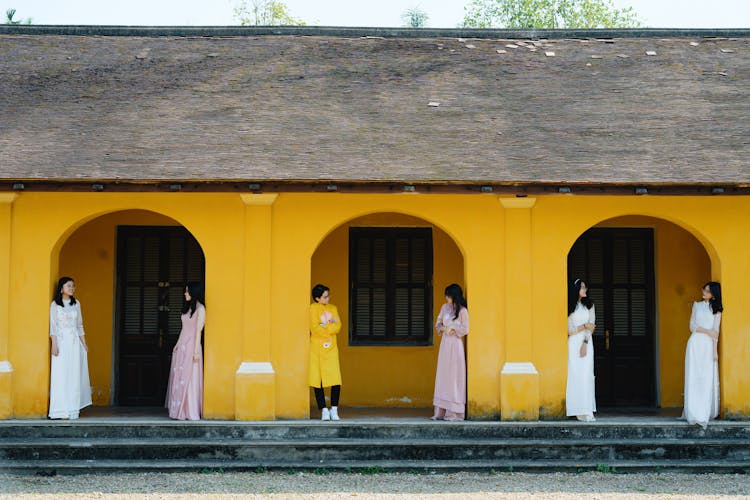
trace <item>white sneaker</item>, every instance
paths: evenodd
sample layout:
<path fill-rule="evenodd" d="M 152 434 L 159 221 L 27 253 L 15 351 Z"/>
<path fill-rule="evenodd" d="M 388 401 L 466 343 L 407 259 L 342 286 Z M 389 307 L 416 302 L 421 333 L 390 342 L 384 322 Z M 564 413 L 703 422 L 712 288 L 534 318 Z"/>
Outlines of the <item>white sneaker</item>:
<path fill-rule="evenodd" d="M 332 406 L 330 410 L 330 420 L 335 421 L 339 421 L 340 419 L 339 415 L 338 414 L 337 408 L 336 406 Z"/>
<path fill-rule="evenodd" d="M 323 408 L 322 411 L 321 416 L 321 420 L 324 421 L 330 421 L 331 419 L 331 417 L 330 412 L 328 408 Z"/>

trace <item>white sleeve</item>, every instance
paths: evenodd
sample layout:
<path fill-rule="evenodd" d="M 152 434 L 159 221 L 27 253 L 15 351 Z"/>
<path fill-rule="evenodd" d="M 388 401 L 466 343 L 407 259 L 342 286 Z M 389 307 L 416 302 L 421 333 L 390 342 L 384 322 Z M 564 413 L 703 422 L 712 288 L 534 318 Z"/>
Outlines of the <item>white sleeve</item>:
<path fill-rule="evenodd" d="M 49 336 L 58 336 L 57 315 L 57 304 L 53 301 L 50 307 L 50 317 Z"/>
<path fill-rule="evenodd" d="M 571 313 L 568 317 L 568 333 L 571 335 L 577 333 L 577 328 L 573 320 L 573 313 Z"/>
<path fill-rule="evenodd" d="M 717 312 L 719 313 L 714 314 L 713 323 L 713 331 L 717 333 L 717 336 L 720 332 L 720 325 L 722 312 Z"/>
<path fill-rule="evenodd" d="M 78 336 L 84 336 L 85 334 L 82 321 L 82 315 L 80 301 L 77 301 L 77 307 L 78 311 L 77 318 L 77 326 Z"/>
<path fill-rule="evenodd" d="M 690 320 L 689 327 L 691 333 L 695 333 L 698 325 L 697 324 L 697 304 L 695 301 L 693 304 Z"/>
<path fill-rule="evenodd" d="M 591 305 L 593 306 L 589 309 L 589 323 L 596 324 L 596 320 L 595 305 Z"/>

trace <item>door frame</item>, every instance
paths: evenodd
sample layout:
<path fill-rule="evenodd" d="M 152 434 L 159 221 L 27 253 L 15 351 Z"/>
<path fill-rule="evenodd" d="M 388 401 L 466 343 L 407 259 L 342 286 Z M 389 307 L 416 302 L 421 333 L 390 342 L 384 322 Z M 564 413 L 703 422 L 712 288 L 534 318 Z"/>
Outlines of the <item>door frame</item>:
<path fill-rule="evenodd" d="M 121 305 L 122 298 L 121 294 L 122 278 L 120 271 L 121 246 L 121 230 L 137 229 L 141 230 L 161 232 L 163 230 L 168 231 L 176 229 L 181 229 L 194 239 L 200 250 L 202 257 L 201 281 L 205 284 L 205 254 L 200 243 L 187 228 L 181 225 L 119 224 L 115 226 L 115 243 L 113 293 L 112 337 L 113 341 L 112 352 L 112 371 L 110 393 L 110 406 L 123 406 L 120 400 L 121 364 L 122 319 L 123 309 Z M 126 405 L 126 407 L 138 408 L 138 405 Z M 204 339 L 202 334 L 200 343 L 203 344 Z M 187 273 L 184 280 L 189 281 Z"/>
<path fill-rule="evenodd" d="M 650 254 L 644 262 L 645 267 L 645 289 L 650 296 L 646 303 L 646 323 L 651 325 L 652 333 L 651 341 L 643 344 L 649 347 L 648 354 L 651 358 L 645 364 L 651 371 L 649 375 L 650 381 L 649 393 L 647 397 L 652 402 L 643 406 L 633 406 L 613 404 L 601 405 L 597 400 L 597 407 L 602 407 L 608 409 L 660 408 L 660 366 L 658 301 L 657 256 L 655 227 L 649 226 L 593 226 L 584 231 L 576 240 L 570 250 L 566 262 L 568 280 L 572 279 L 571 270 L 571 253 L 576 242 L 586 234 L 592 232 L 601 232 L 605 241 L 602 254 L 603 266 L 603 284 L 612 288 L 603 290 L 603 298 L 606 309 L 612 314 L 614 284 L 611 274 L 612 270 L 613 248 L 612 243 L 618 232 L 639 232 L 644 234 L 643 240 L 647 243 Z M 605 333 L 597 331 L 594 336 L 599 339 L 600 346 L 605 338 Z M 606 323 L 606 318 L 602 317 L 605 331 L 612 326 Z M 611 377 L 612 389 L 616 386 L 616 381 Z M 584 276 L 584 280 L 590 280 L 590 276 Z M 613 402 L 616 391 L 612 390 Z M 609 363 L 610 369 L 614 367 L 614 363 Z"/>

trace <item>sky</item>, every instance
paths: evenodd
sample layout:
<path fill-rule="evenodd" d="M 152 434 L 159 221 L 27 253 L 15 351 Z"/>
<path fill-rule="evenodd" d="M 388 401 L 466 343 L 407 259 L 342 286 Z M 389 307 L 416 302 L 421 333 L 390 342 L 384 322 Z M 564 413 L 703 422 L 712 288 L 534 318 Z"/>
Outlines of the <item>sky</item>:
<path fill-rule="evenodd" d="M 240 0 L 0 0 L 0 8 L 3 13 L 9 8 L 16 8 L 16 18 L 32 18 L 34 24 L 160 25 L 235 25 L 239 23 L 233 18 L 233 8 Z M 292 15 L 303 20 L 309 25 L 332 26 L 374 26 L 389 27 L 404 25 L 400 15 L 408 8 L 417 6 L 429 15 L 427 27 L 454 28 L 462 22 L 466 0 L 284 0 Z M 613 0 L 614 5 L 619 8 L 632 6 L 647 27 L 682 28 L 750 28 L 750 0 Z"/>

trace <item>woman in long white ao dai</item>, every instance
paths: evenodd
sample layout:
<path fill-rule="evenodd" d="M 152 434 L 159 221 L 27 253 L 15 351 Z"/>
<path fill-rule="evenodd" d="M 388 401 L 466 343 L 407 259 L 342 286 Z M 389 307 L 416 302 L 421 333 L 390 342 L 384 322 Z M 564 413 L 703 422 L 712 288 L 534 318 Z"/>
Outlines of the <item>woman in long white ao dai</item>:
<path fill-rule="evenodd" d="M 587 286 L 582 280 L 577 279 L 569 286 L 568 301 L 568 369 L 566 393 L 566 416 L 574 416 L 583 421 L 595 421 L 593 413 L 596 412 L 594 370 L 594 354 L 592 336 L 595 329 L 595 308 L 593 302 L 587 296 Z"/>
<path fill-rule="evenodd" d="M 80 303 L 73 296 L 75 289 L 74 281 L 68 277 L 64 277 L 59 280 L 55 293 L 55 297 L 50 307 L 51 362 L 50 381 L 50 398 L 49 417 L 53 419 L 78 419 L 80 409 L 92 404 L 87 357 L 88 349 L 85 340 Z"/>
<path fill-rule="evenodd" d="M 718 345 L 721 317 L 723 309 L 720 284 L 716 282 L 708 282 L 702 290 L 702 301 L 694 303 L 690 320 L 690 327 L 691 335 L 688 341 L 686 350 L 685 363 L 684 408 L 682 418 L 692 424 L 697 424 L 705 428 L 709 420 L 717 417 L 719 413 L 719 383 L 718 360 Z"/>

